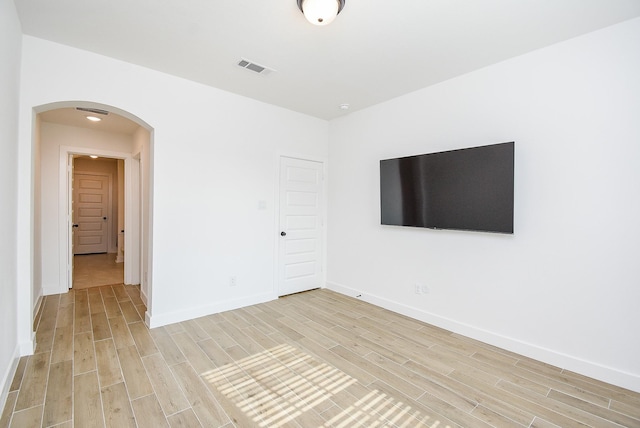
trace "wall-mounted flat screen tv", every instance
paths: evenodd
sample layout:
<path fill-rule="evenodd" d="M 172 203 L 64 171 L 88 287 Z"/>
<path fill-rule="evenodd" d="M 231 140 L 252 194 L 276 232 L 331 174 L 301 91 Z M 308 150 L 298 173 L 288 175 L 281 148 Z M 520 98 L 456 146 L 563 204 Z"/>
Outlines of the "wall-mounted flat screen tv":
<path fill-rule="evenodd" d="M 439 229 L 449 229 L 507 233 L 513 233 L 514 203 L 514 142 L 498 144 L 384 160 L 380 161 L 381 224 Z"/>

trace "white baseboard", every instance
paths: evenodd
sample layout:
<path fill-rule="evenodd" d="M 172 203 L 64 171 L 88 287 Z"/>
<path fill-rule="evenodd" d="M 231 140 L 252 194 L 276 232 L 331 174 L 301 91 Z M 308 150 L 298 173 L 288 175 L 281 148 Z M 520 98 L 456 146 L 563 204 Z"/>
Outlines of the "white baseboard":
<path fill-rule="evenodd" d="M 33 308 L 32 317 L 35 318 L 39 311 L 41 307 L 43 300 L 43 294 L 40 294 L 37 298 L 35 304 Z"/>
<path fill-rule="evenodd" d="M 638 392 L 640 392 L 640 376 L 596 363 L 573 356 L 508 337 L 467 324 L 427 312 L 417 308 L 395 302 L 391 300 L 374 295 L 333 282 L 326 282 L 326 288 L 344 295 L 357 298 L 375 305 L 418 320 L 497 347 L 599 380 Z"/>
<path fill-rule="evenodd" d="M 10 387 L 16 372 L 16 371 L 21 353 L 20 352 L 20 347 L 17 345 L 11 357 L 11 362 L 3 374 L 0 383 L 0 412 L 2 412 L 4 408 L 9 392 Z"/>
<path fill-rule="evenodd" d="M 142 287 L 141 287 L 140 291 L 140 295 L 141 299 L 146 307 L 148 308 L 148 299 L 146 293 L 143 292 Z"/>
<path fill-rule="evenodd" d="M 60 294 L 68 292 L 68 289 L 64 284 L 61 288 L 61 285 L 57 283 L 56 284 L 44 285 L 43 284 L 42 291 L 42 295 L 46 296 L 49 295 Z"/>
<path fill-rule="evenodd" d="M 250 296 L 243 298 L 224 301 L 209 305 L 191 308 L 179 311 L 149 315 L 148 310 L 146 314 L 145 320 L 149 328 L 153 328 L 200 317 L 226 311 L 266 302 L 277 299 L 276 295 L 271 293 Z"/>
<path fill-rule="evenodd" d="M 35 339 L 35 335 L 36 334 L 32 333 L 32 339 L 29 341 L 23 342 L 19 344 L 19 355 L 22 356 L 33 355 L 35 351 L 36 343 Z"/>

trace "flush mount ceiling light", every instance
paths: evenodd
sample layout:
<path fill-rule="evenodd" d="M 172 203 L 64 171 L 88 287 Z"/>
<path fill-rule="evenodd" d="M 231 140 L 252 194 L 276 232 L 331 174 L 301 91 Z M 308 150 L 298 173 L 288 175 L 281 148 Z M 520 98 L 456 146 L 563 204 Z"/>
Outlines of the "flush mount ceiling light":
<path fill-rule="evenodd" d="M 309 22 L 315 25 L 322 26 L 330 24 L 336 17 L 344 7 L 345 3 L 345 0 L 297 0 L 298 7 L 303 13 Z"/>
<path fill-rule="evenodd" d="M 98 122 L 102 120 L 103 119 L 93 116 L 86 116 L 86 120 L 87 119 L 93 122 Z"/>

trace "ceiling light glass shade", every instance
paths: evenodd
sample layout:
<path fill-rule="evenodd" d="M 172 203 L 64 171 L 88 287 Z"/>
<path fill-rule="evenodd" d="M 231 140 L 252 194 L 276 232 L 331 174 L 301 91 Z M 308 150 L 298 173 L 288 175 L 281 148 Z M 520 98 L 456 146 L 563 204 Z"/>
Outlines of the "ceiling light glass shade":
<path fill-rule="evenodd" d="M 322 26 L 330 24 L 333 21 L 344 6 L 346 0 L 297 0 L 298 5 L 307 20 L 312 24 Z"/>

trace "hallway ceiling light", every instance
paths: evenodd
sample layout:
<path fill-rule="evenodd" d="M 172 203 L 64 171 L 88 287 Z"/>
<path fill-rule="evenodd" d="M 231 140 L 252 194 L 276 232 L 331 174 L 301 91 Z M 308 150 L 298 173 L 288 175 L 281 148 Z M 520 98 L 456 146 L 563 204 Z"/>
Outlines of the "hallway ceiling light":
<path fill-rule="evenodd" d="M 93 159 L 97 159 L 99 157 L 96 155 L 90 155 L 89 157 Z"/>
<path fill-rule="evenodd" d="M 322 26 L 330 24 L 333 21 L 343 8 L 345 4 L 345 0 L 297 0 L 298 7 L 303 13 L 309 22 L 315 25 Z"/>
<path fill-rule="evenodd" d="M 98 122 L 102 120 L 103 119 L 93 116 L 86 116 L 87 119 L 93 122 Z"/>

